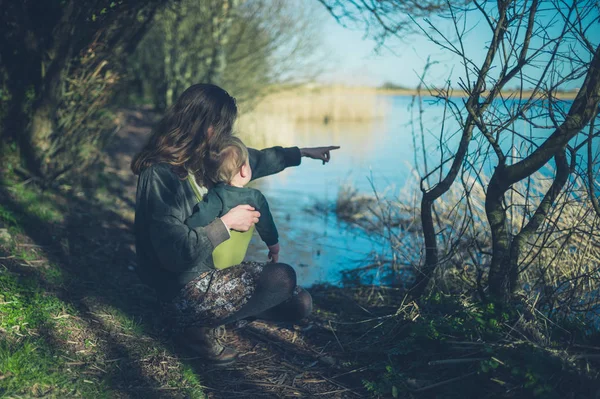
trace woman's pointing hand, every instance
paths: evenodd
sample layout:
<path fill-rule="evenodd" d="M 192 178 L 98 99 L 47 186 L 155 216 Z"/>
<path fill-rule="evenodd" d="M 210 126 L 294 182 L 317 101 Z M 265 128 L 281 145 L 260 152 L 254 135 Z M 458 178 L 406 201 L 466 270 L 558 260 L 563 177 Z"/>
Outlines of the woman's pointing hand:
<path fill-rule="evenodd" d="M 330 151 L 335 150 L 340 148 L 340 146 L 325 146 L 327 147 L 322 147 L 300 148 L 301 156 L 305 156 L 309 158 L 322 160 L 324 164 L 330 161 L 331 157 L 330 155 Z"/>

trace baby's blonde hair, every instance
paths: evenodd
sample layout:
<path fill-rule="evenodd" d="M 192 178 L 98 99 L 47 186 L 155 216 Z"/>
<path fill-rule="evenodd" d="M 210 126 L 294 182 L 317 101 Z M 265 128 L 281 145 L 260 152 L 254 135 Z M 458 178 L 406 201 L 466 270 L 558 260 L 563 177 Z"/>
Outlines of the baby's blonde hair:
<path fill-rule="evenodd" d="M 206 156 L 204 168 L 205 177 L 213 183 L 230 183 L 234 177 L 240 170 L 242 166 L 248 162 L 249 156 L 247 148 L 241 140 L 234 136 L 227 136 L 210 148 L 208 155 Z"/>

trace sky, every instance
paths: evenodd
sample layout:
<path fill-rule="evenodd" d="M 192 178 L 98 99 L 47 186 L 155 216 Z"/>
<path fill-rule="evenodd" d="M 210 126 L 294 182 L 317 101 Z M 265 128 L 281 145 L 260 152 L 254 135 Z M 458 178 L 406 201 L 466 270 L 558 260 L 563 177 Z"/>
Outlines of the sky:
<path fill-rule="evenodd" d="M 412 35 L 403 41 L 396 40 L 388 45 L 392 48 L 383 48 L 376 52 L 377 43 L 373 39 L 366 37 L 363 32 L 342 27 L 332 17 L 325 21 L 324 32 L 324 43 L 330 56 L 335 59 L 335 65 L 322 75 L 321 79 L 326 82 L 341 83 L 360 86 L 379 86 L 385 83 L 390 82 L 408 87 L 416 87 L 428 56 L 441 62 L 430 70 L 437 78 L 444 78 L 445 72 L 455 64 L 455 60 L 421 35 Z"/>
<path fill-rule="evenodd" d="M 389 48 L 383 48 L 377 54 L 374 50 L 378 45 L 373 39 L 366 37 L 362 31 L 344 28 L 333 17 L 323 18 L 323 43 L 331 60 L 328 70 L 321 76 L 320 81 L 327 83 L 339 83 L 362 86 L 379 86 L 387 82 L 413 88 L 417 86 L 428 57 L 437 62 L 435 65 L 431 66 L 427 76 L 427 81 L 442 84 L 450 77 L 453 82 L 464 76 L 464 69 L 456 56 L 452 56 L 448 51 L 431 42 L 423 34 L 411 34 L 401 39 L 394 39 L 387 42 Z M 466 47 L 476 62 L 481 62 L 485 56 L 490 39 L 490 29 L 475 11 L 468 20 L 471 28 L 464 41 Z M 447 20 L 437 20 L 435 25 L 443 32 L 453 37 L 453 27 Z M 597 45 L 600 41 L 600 25 L 596 20 L 597 30 L 590 30 L 589 38 Z M 557 15 L 553 11 L 543 17 L 549 22 Z M 540 73 L 536 70 L 531 70 L 533 74 Z M 594 18 L 599 18 L 597 12 Z"/>

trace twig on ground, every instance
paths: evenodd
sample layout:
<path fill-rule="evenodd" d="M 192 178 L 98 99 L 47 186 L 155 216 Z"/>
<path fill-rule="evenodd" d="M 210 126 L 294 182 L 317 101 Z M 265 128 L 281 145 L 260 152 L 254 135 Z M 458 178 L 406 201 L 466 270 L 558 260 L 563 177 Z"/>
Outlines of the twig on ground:
<path fill-rule="evenodd" d="M 320 393 L 313 394 L 313 396 L 320 396 L 339 393 L 346 392 L 350 391 L 347 389 L 339 389 L 341 390 L 337 390 Z"/>
<path fill-rule="evenodd" d="M 323 375 L 320 375 L 320 377 L 333 384 L 334 384 L 355 395 L 360 397 L 363 396 L 359 394 L 353 390 L 334 380 Z"/>
<path fill-rule="evenodd" d="M 330 330 L 333 334 L 339 346 L 343 353 L 345 350 L 342 345 L 335 331 L 331 325 L 331 321 L 329 321 L 329 324 Z"/>
<path fill-rule="evenodd" d="M 337 378 L 345 375 L 363 371 L 368 369 L 370 367 L 368 366 L 364 366 L 359 368 L 333 376 L 332 378 Z"/>
<path fill-rule="evenodd" d="M 417 393 L 423 392 L 445 385 L 465 379 L 473 375 L 477 374 L 477 372 L 473 372 L 457 377 L 437 383 L 421 388 L 415 390 L 411 390 L 412 392 Z"/>
<path fill-rule="evenodd" d="M 438 360 L 430 361 L 429 360 L 428 365 L 432 366 L 445 365 L 449 365 L 465 363 L 470 363 L 477 362 L 489 359 L 487 358 L 465 358 L 463 359 L 452 359 Z"/>
<path fill-rule="evenodd" d="M 600 359 L 600 354 L 579 354 L 581 355 L 576 355 L 572 357 L 575 359 Z"/>

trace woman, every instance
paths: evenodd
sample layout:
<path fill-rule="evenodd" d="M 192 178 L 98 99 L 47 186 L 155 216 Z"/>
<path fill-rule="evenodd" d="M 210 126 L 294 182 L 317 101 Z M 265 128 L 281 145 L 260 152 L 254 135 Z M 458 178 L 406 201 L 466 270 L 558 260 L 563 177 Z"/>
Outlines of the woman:
<path fill-rule="evenodd" d="M 209 84 L 198 84 L 187 89 L 157 125 L 145 147 L 132 160 L 132 170 L 138 176 L 135 223 L 136 248 L 141 279 L 155 289 L 160 299 L 174 315 L 182 342 L 212 363 L 228 364 L 238 356 L 235 350 L 222 346 L 217 338 L 217 328 L 227 323 L 258 318 L 283 321 L 297 320 L 311 314 L 312 300 L 309 293 L 296 285 L 296 274 L 291 266 L 281 263 L 247 263 L 217 271 L 212 262 L 212 252 L 215 247 L 229 238 L 229 230 L 246 231 L 259 220 L 260 214 L 248 205 L 237 206 L 205 227 L 191 229 L 183 223 L 192 213 L 194 207 L 206 190 L 204 186 L 202 164 L 210 144 L 232 133 L 232 128 L 237 116 L 235 100 L 223 89 Z M 340 147 L 323 147 L 306 149 L 274 147 L 260 151 L 249 149 L 253 179 L 276 173 L 287 167 L 299 165 L 303 156 L 329 162 L 330 151 Z"/>

